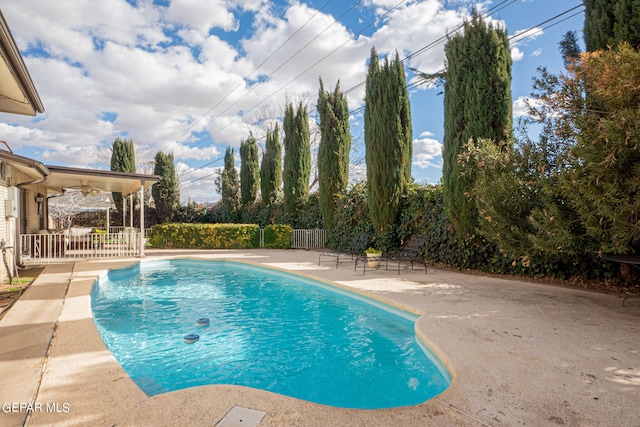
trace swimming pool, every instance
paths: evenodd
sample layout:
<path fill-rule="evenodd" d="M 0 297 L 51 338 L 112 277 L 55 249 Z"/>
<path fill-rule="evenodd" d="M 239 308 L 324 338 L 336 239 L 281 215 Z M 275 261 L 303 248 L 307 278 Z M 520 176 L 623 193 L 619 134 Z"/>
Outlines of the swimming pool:
<path fill-rule="evenodd" d="M 226 261 L 171 260 L 144 262 L 126 269 L 111 271 L 97 282 L 92 292 L 92 307 L 95 323 L 106 345 L 121 365 L 146 394 L 153 395 L 199 385 L 216 384 L 244 385 L 331 406 L 369 409 L 419 404 L 444 391 L 450 383 L 449 374 L 440 361 L 416 339 L 414 328 L 415 316 L 313 280 L 275 270 Z M 188 334 L 199 334 L 199 340 L 188 345 L 183 338 Z M 195 322 L 204 317 L 211 319 L 208 327 L 197 326 Z"/>

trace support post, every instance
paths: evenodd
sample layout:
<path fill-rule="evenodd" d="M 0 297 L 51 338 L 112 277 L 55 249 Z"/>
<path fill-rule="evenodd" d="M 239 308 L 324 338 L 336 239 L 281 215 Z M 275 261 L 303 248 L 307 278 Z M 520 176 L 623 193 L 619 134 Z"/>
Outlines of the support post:
<path fill-rule="evenodd" d="M 144 185 L 145 181 L 141 179 L 140 198 L 140 236 L 139 257 L 145 257 L 144 250 L 145 244 L 144 233 L 145 229 L 144 214 Z"/>

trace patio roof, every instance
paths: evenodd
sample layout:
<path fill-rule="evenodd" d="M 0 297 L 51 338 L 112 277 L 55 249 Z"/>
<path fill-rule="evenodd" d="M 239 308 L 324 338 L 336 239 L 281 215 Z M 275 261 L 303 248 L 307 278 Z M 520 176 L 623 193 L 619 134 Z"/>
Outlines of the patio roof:
<path fill-rule="evenodd" d="M 65 189 L 76 189 L 88 194 L 99 192 L 117 192 L 127 195 L 148 187 L 159 181 L 160 177 L 156 175 L 152 175 L 70 167 L 45 165 L 38 161 L 6 151 L 0 149 L 0 162 L 9 165 L 27 176 L 29 180 L 22 182 L 13 182 L 12 185 L 27 187 L 33 185 L 41 185 L 46 187 L 49 192 L 61 192 Z"/>
<path fill-rule="evenodd" d="M 51 173 L 46 183 L 47 189 L 54 191 L 62 191 L 62 189 L 76 189 L 88 193 L 93 193 L 102 191 L 107 192 L 117 192 L 127 195 L 139 191 L 141 187 L 145 188 L 149 187 L 160 180 L 160 176 L 141 174 L 120 172 L 103 170 L 76 168 L 57 166 L 46 166 Z"/>
<path fill-rule="evenodd" d="M 7 23 L 1 11 L 0 12 L 0 55 L 3 59 L 0 62 L 0 111 L 3 112 L 34 116 L 38 113 L 44 113 L 44 108 L 36 89 L 27 69 Z"/>

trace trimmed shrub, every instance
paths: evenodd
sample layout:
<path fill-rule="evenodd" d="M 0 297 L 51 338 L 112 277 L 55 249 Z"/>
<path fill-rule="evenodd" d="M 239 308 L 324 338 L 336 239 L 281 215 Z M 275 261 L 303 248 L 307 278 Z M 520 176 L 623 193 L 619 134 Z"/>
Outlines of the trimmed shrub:
<path fill-rule="evenodd" d="M 264 247 L 272 249 L 290 249 L 292 240 L 292 228 L 290 225 L 282 224 L 276 224 L 272 225 L 267 225 L 264 230 Z"/>
<path fill-rule="evenodd" d="M 259 244 L 259 226 L 254 224 L 179 224 L 174 223 L 155 225 L 150 229 L 148 242 L 151 246 L 159 248 L 204 249 L 242 249 L 257 248 Z"/>

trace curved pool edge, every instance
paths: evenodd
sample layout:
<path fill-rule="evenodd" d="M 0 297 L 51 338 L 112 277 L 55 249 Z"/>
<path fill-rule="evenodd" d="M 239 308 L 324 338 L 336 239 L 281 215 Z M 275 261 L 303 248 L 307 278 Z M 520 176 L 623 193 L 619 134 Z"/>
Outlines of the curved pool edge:
<path fill-rule="evenodd" d="M 260 269 L 268 269 L 286 276 L 292 276 L 312 281 L 311 286 L 320 286 L 331 291 L 369 304 L 413 322 L 415 337 L 417 343 L 426 356 L 449 383 L 444 390 L 427 400 L 431 400 L 441 395 L 451 388 L 456 375 L 452 364 L 444 352 L 428 338 L 426 333 L 419 328 L 418 324 L 425 315 L 422 311 L 409 306 L 375 294 L 314 275 L 306 273 L 298 273 L 281 267 L 248 261 L 228 258 L 206 259 L 191 257 L 172 257 L 170 258 L 140 260 L 127 266 L 119 267 L 118 270 L 138 267 L 138 270 L 142 270 L 142 264 L 147 264 L 152 267 L 153 262 L 159 262 L 179 260 L 216 262 L 234 264 L 239 264 Z M 98 277 L 97 282 L 107 278 L 108 273 L 115 269 L 109 269 Z"/>
<path fill-rule="evenodd" d="M 370 425 L 387 425 L 398 422 L 414 425 L 416 419 L 432 418 L 441 419 L 444 413 L 449 421 L 459 420 L 450 425 L 467 425 L 464 417 L 439 403 L 438 399 L 449 393 L 455 384 L 455 372 L 451 369 L 449 360 L 428 340 L 416 321 L 416 336 L 427 345 L 447 366 L 451 375 L 451 385 L 440 394 L 418 405 L 381 409 L 347 409 L 327 406 L 258 389 L 229 385 L 210 385 L 185 389 L 148 397 L 125 372 L 103 342 L 93 320 L 90 300 L 93 287 L 97 281 L 111 270 L 124 268 L 150 261 L 179 259 L 214 260 L 210 258 L 183 256 L 159 257 L 113 262 L 111 266 L 76 270 L 69 286 L 74 286 L 83 281 L 90 281 L 90 286 L 85 287 L 83 313 L 75 313 L 90 321 L 93 332 L 90 336 L 75 336 L 75 342 L 89 351 L 94 351 L 99 348 L 100 358 L 93 360 L 99 372 L 87 367 L 80 374 L 87 377 L 83 384 L 95 383 L 97 390 L 83 391 L 78 399 L 72 399 L 75 417 L 85 412 L 85 420 L 98 418 L 120 425 L 152 425 L 154 419 L 164 424 L 171 420 L 192 425 L 209 425 L 212 419 L 220 419 L 235 405 L 247 407 L 267 412 L 268 416 L 260 425 L 279 425 L 291 423 L 302 425 L 329 425 L 344 417 L 350 423 L 356 421 Z M 230 258 L 214 258 L 220 261 L 236 262 L 268 268 L 311 279 L 419 315 L 420 311 L 379 296 L 310 274 L 302 274 L 260 263 Z M 93 382 L 94 374 L 104 376 L 101 382 Z M 68 330 L 69 334 L 75 335 L 75 330 Z M 109 406 L 101 410 L 95 406 Z M 232 400 L 234 405 L 226 406 Z M 107 386 L 116 383 L 117 387 Z M 65 304 L 64 310 L 70 308 Z"/>

